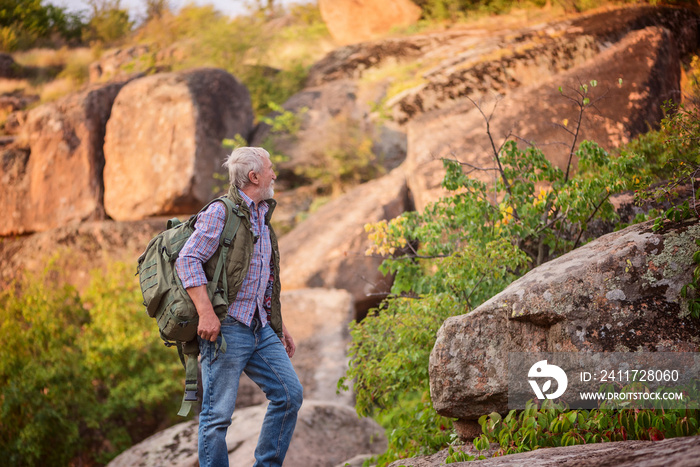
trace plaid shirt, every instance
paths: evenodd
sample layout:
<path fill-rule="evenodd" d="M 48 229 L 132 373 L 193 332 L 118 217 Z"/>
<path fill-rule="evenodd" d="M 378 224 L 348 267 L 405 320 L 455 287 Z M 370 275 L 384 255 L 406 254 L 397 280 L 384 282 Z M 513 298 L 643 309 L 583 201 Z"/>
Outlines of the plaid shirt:
<path fill-rule="evenodd" d="M 234 301 L 229 304 L 228 314 L 238 321 L 250 326 L 256 310 L 261 310 L 260 315 L 261 324 L 265 326 L 270 320 L 271 295 L 274 276 L 269 228 L 265 223 L 265 217 L 270 206 L 264 201 L 257 206 L 246 194 L 239 190 L 250 211 L 251 230 L 256 239 L 248 272 Z M 219 245 L 219 238 L 224 228 L 226 212 L 223 203 L 213 203 L 208 209 L 199 215 L 195 225 L 195 230 L 184 246 L 176 262 L 176 269 L 184 288 L 194 287 L 207 284 L 207 280 L 202 265 L 212 257 Z"/>

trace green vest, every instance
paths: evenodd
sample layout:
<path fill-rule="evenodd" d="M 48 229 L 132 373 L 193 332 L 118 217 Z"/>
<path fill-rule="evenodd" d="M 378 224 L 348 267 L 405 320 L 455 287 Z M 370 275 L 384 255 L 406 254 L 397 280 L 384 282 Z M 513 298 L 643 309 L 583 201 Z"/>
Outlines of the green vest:
<path fill-rule="evenodd" d="M 248 206 L 238 192 L 237 188 L 232 188 L 227 196 L 238 206 L 238 215 L 241 219 L 241 225 L 235 237 L 226 259 L 225 270 L 228 283 L 228 304 L 233 303 L 247 274 L 254 248 L 254 237 L 250 220 L 250 212 Z M 283 338 L 280 296 L 281 287 L 280 280 L 280 269 L 279 248 L 276 235 L 270 223 L 270 219 L 277 203 L 273 198 L 266 201 L 269 206 L 265 219 L 265 223 L 269 228 L 272 251 L 272 265 L 274 269 L 274 281 L 271 304 L 271 327 L 281 339 Z M 221 250 L 217 249 L 213 256 L 204 265 L 205 274 L 210 281 L 213 276 Z M 217 288 L 223 288 L 222 278 L 219 283 Z"/>

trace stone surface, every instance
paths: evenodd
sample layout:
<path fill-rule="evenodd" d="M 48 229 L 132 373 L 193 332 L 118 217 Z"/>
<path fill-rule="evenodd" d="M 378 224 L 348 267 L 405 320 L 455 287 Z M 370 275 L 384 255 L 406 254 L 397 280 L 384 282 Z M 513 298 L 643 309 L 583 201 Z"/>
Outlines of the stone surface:
<path fill-rule="evenodd" d="M 386 440 L 382 428 L 369 418 L 358 419 L 354 409 L 344 405 L 315 401 L 306 399 L 300 411 L 294 435 L 284 463 L 285 467 L 327 467 L 339 464 L 358 455 L 369 453 L 377 454 L 386 450 Z M 107 465 L 111 467 L 155 467 L 166 465 L 177 467 L 193 467 L 197 465 L 197 421 L 190 421 L 176 425 L 149 438 L 121 454 Z M 229 451 L 229 461 L 232 466 L 253 465 L 255 448 L 266 407 L 262 405 L 236 410 L 226 438 Z"/>
<path fill-rule="evenodd" d="M 284 290 L 312 287 L 335 288 L 348 290 L 354 298 L 358 317 L 380 301 L 390 289 L 391 281 L 376 270 L 382 259 L 364 256 L 370 244 L 364 228 L 365 224 L 395 217 L 412 208 L 410 197 L 406 187 L 404 173 L 397 169 L 382 178 L 360 185 L 344 195 L 326 204 L 280 239 L 281 273 L 281 283 Z"/>
<path fill-rule="evenodd" d="M 380 2 L 376 2 L 369 0 L 319 0 L 319 7 L 322 17 L 334 39 L 341 44 L 348 44 L 360 42 L 372 39 L 389 32 L 394 28 L 408 26 L 415 23 L 421 17 L 421 9 L 409 0 L 387 0 Z"/>
<path fill-rule="evenodd" d="M 124 222 L 115 222 L 110 220 L 75 223 L 42 232 L 15 238 L 10 237 L 0 240 L 0 289 L 5 288 L 23 272 L 40 273 L 51 263 L 56 273 L 60 274 L 59 282 L 70 284 L 81 290 L 88 284 L 92 270 L 96 269 L 105 271 L 113 261 L 123 261 L 132 265 L 135 273 L 137 259 L 153 236 L 165 228 L 167 218 L 156 218 L 142 221 Z"/>
<path fill-rule="evenodd" d="M 675 351 L 694 352 L 700 348 L 700 323 L 689 316 L 686 300 L 680 297 L 680 289 L 690 281 L 694 265 L 691 255 L 698 250 L 694 240 L 700 237 L 700 225 L 697 221 L 668 225 L 658 233 L 651 232 L 652 221 L 606 235 L 531 271 L 470 313 L 447 319 L 439 331 L 430 359 L 430 379 L 431 395 L 435 409 L 443 415 L 464 420 L 473 420 L 491 412 L 507 413 L 507 368 L 508 352 L 552 352 L 607 351 L 632 352 Z"/>
<path fill-rule="evenodd" d="M 107 125 L 104 146 L 106 164 L 104 171 L 104 203 L 107 214 L 115 220 L 134 220 L 152 216 L 195 212 L 211 199 L 216 180 L 214 174 L 223 172 L 221 166 L 228 151 L 222 147 L 222 140 L 240 134 L 246 137 L 251 131 L 253 116 L 248 90 L 229 73 L 219 69 L 196 69 L 184 72 L 157 74 L 135 80 L 126 85 L 115 101 L 111 117 Z"/>
<path fill-rule="evenodd" d="M 431 57 L 435 63 L 422 74 L 422 82 L 404 91 L 386 103 L 392 107 L 395 120 L 404 123 L 425 112 L 446 107 L 467 96 L 476 99 L 490 93 L 505 95 L 521 87 L 540 84 L 546 78 L 583 64 L 590 59 L 597 60 L 600 53 L 621 41 L 628 33 L 654 26 L 668 30 L 682 56 L 697 48 L 698 32 L 698 17 L 688 10 L 659 7 L 636 7 L 584 14 L 574 18 L 488 34 L 480 34 L 445 36 L 422 54 L 424 58 Z M 616 63 L 629 67 L 628 61 L 634 63 L 646 60 L 647 55 L 630 49 L 626 57 Z M 581 77 L 582 82 L 590 78 Z"/>
<path fill-rule="evenodd" d="M 370 103 L 381 101 L 387 90 L 383 83 L 362 86 L 352 80 L 342 79 L 311 87 L 307 87 L 290 98 L 283 106 L 286 111 L 294 113 L 298 117 L 299 129 L 292 134 L 286 132 L 270 133 L 271 127 L 264 123 L 259 124 L 251 141 L 251 146 L 273 146 L 276 152 L 286 155 L 287 160 L 276 164 L 280 187 L 296 186 L 300 183 L 313 183 L 318 181 L 304 179 L 299 173 L 301 168 L 308 168 L 316 172 L 333 163 L 329 153 L 352 153 L 361 147 L 369 144 L 378 164 L 388 171 L 396 167 L 406 158 L 406 133 L 391 122 L 383 121 L 371 110 Z"/>
<path fill-rule="evenodd" d="M 134 74 L 134 69 L 145 68 L 137 63 L 139 60 L 144 63 L 148 62 L 144 56 L 149 52 L 149 46 L 142 44 L 125 48 L 112 49 L 103 53 L 98 60 L 90 64 L 88 68 L 88 76 L 90 82 L 105 81 L 111 79 L 123 78 Z"/>
<path fill-rule="evenodd" d="M 28 111 L 14 146 L 3 151 L 0 169 L 0 213 L 5 221 L 0 228 L 0 236 L 43 231 L 70 223 L 104 218 L 102 174 L 104 165 L 103 140 L 113 101 L 124 83 L 114 83 L 89 87 L 83 91 L 40 106 Z"/>
<path fill-rule="evenodd" d="M 588 96 L 596 105 L 585 113 L 577 143 L 586 140 L 594 141 L 607 149 L 612 149 L 654 126 L 659 121 L 661 104 L 678 92 L 680 80 L 679 55 L 674 39 L 667 30 L 655 26 L 634 32 L 586 63 L 541 81 L 536 85 L 519 88 L 502 98 L 480 100 L 481 111 L 470 101 L 458 101 L 451 107 L 421 115 L 408 124 L 408 151 L 405 170 L 409 175 L 409 186 L 415 197 L 417 210 L 421 210 L 430 202 L 436 200 L 446 192 L 439 186 L 445 173 L 440 158 L 454 158 L 481 168 L 495 167 L 483 113 L 490 118 L 488 126 L 497 148 L 509 133 L 536 145 L 558 166 L 565 169 L 573 139 L 561 126 L 566 123 L 570 132 L 578 119 L 578 109 L 557 90 L 561 86 L 566 95 L 573 96 L 580 85 L 596 79 L 598 86 L 590 89 Z M 493 172 L 474 172 L 473 176 L 492 181 Z M 623 79 L 622 87 L 617 81 Z"/>
<path fill-rule="evenodd" d="M 545 467 L 683 467 L 700 466 L 700 436 L 693 436 L 655 441 L 625 441 L 540 449 L 529 452 L 466 462 L 458 462 L 451 464 L 457 467 L 529 467 L 534 466 Z M 430 457 L 407 459 L 394 462 L 389 467 L 429 467 L 442 465 L 447 454 L 447 450 Z M 468 451 L 470 455 L 477 455 L 472 446 Z M 493 453 L 491 449 L 485 457 L 489 457 Z"/>

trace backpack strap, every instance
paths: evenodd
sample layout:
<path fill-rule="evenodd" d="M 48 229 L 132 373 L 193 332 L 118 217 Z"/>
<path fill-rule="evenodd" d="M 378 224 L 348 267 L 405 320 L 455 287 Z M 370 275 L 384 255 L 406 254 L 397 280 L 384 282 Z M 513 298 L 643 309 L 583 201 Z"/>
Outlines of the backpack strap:
<path fill-rule="evenodd" d="M 224 196 L 217 199 L 211 202 L 223 201 L 226 207 L 226 223 L 219 239 L 219 247 L 221 252 L 218 260 L 212 280 L 208 285 L 210 296 L 214 291 L 217 286 L 223 270 L 229 249 L 232 245 L 236 234 L 241 222 L 238 213 L 238 206 L 234 204 L 228 197 Z M 224 277 L 223 285 L 224 297 L 228 298 L 228 288 L 227 279 Z"/>
<path fill-rule="evenodd" d="M 197 400 L 198 378 L 198 366 L 199 344 L 196 338 L 188 342 L 177 344 L 178 353 L 185 369 L 185 391 L 183 399 L 178 415 L 186 417 Z M 222 201 L 226 207 L 226 222 L 219 241 L 221 251 L 216 266 L 214 276 L 207 286 L 210 297 L 215 291 L 226 262 L 226 258 L 241 222 L 238 213 L 238 207 L 229 198 L 224 196 L 216 199 L 207 204 L 200 212 L 209 207 L 213 202 Z M 221 345 L 217 344 L 216 355 L 219 351 L 226 353 L 227 345 L 222 334 Z M 224 297 L 228 298 L 228 289 L 227 278 L 224 276 L 223 285 Z"/>

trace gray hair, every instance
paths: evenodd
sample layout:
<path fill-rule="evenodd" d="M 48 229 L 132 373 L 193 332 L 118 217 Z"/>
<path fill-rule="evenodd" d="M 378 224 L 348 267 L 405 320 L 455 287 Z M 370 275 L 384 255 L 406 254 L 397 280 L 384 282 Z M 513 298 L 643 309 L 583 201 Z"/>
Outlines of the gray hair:
<path fill-rule="evenodd" d="M 270 158 L 270 154 L 264 148 L 256 147 L 239 147 L 232 152 L 226 159 L 223 165 L 228 170 L 230 183 L 238 188 L 242 188 L 250 183 L 249 174 L 251 171 L 259 173 L 263 170 L 263 158 Z"/>

